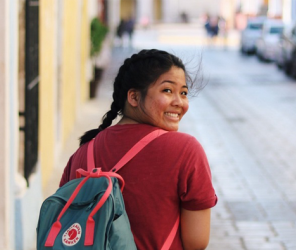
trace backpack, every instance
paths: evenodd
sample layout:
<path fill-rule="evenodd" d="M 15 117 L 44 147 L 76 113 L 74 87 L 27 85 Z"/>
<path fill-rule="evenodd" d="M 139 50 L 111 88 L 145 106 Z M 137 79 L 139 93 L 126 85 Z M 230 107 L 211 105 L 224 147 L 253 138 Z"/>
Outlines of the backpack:
<path fill-rule="evenodd" d="M 87 152 L 87 167 L 88 171 L 81 169 L 76 170 L 77 179 L 72 180 L 67 183 L 56 191 L 56 193 L 46 199 L 41 206 L 37 228 L 37 250 L 61 250 L 65 249 L 78 250 L 86 249 L 103 250 L 136 250 L 136 247 L 127 214 L 125 208 L 122 192 L 124 187 L 124 181 L 122 177 L 116 173 L 120 169 L 128 162 L 143 148 L 150 142 L 167 131 L 161 130 L 155 130 L 136 143 L 109 172 L 104 172 L 99 168 L 95 168 L 93 146 L 94 140 L 89 141 Z M 178 229 L 179 223 L 179 216 L 163 245 L 162 250 L 169 249 Z"/>

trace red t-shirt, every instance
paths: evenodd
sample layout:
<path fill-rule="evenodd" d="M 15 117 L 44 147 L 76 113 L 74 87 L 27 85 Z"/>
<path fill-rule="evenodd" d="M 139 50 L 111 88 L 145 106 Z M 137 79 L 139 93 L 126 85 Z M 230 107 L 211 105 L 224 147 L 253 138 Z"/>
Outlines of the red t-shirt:
<path fill-rule="evenodd" d="M 180 207 L 189 210 L 202 210 L 215 206 L 217 199 L 212 185 L 211 174 L 206 156 L 202 147 L 194 137 L 180 132 L 169 132 L 159 137 L 150 143 L 118 172 L 124 179 L 126 184 L 123 193 L 126 209 L 134 236 L 138 250 L 153 250 L 160 249 L 172 228 L 180 212 Z M 110 127 L 99 133 L 94 142 L 95 158 L 96 167 L 100 167 L 104 171 L 109 171 L 133 145 L 143 137 L 158 128 L 143 124 L 130 124 L 128 125 L 117 125 Z M 71 157 L 64 171 L 60 184 L 60 187 L 70 180 L 74 179 L 76 175 L 76 169 L 81 168 L 86 169 L 86 165 L 87 143 L 79 148 Z M 183 249 L 179 230 L 170 249 L 179 250 Z"/>

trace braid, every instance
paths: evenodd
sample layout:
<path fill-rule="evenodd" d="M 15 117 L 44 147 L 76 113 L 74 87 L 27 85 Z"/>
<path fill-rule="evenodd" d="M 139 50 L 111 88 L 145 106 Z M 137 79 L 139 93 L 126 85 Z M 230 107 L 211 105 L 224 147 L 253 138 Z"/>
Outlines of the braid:
<path fill-rule="evenodd" d="M 99 131 L 101 131 L 108 127 L 112 124 L 112 122 L 117 116 L 119 112 L 120 108 L 118 105 L 117 106 L 114 100 L 111 105 L 111 109 L 103 116 L 103 120 L 101 125 L 99 127 Z"/>
<path fill-rule="evenodd" d="M 80 146 L 94 138 L 97 134 L 103 130 L 111 125 L 113 120 L 117 117 L 120 108 L 116 105 L 115 101 L 114 100 L 112 104 L 111 103 L 111 108 L 103 117 L 103 121 L 102 123 L 97 129 L 93 129 L 86 132 L 79 138 L 80 142 Z"/>
<path fill-rule="evenodd" d="M 114 81 L 113 88 L 114 88 L 112 98 L 113 96 L 113 102 L 112 102 L 110 110 L 103 116 L 102 123 L 99 127 L 99 131 L 101 131 L 108 127 L 112 124 L 112 122 L 117 116 L 122 114 L 122 112 L 124 105 L 126 97 L 123 95 L 122 84 L 121 82 L 123 77 L 129 66 L 131 60 L 130 59 L 126 59 L 123 64 L 119 69 L 119 71 Z"/>

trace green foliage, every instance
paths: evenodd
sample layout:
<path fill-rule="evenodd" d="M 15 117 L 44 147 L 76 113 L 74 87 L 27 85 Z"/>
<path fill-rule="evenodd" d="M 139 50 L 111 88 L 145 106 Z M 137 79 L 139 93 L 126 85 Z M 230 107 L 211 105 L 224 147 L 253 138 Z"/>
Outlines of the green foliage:
<path fill-rule="evenodd" d="M 108 32 L 108 28 L 97 18 L 94 18 L 91 23 L 91 45 L 91 56 L 93 56 L 100 52 L 101 47 L 105 37 Z"/>

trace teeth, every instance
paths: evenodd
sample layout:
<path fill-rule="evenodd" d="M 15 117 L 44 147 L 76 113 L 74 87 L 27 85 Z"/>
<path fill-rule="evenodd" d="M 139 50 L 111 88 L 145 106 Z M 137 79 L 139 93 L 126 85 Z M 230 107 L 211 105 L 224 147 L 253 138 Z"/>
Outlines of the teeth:
<path fill-rule="evenodd" d="M 176 118 L 178 117 L 178 114 L 174 113 L 166 113 L 166 115 Z"/>

